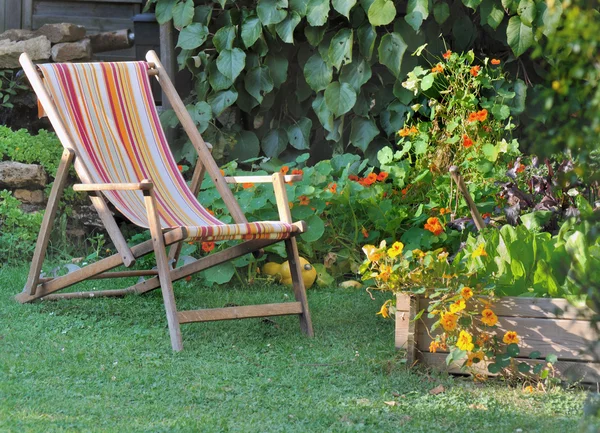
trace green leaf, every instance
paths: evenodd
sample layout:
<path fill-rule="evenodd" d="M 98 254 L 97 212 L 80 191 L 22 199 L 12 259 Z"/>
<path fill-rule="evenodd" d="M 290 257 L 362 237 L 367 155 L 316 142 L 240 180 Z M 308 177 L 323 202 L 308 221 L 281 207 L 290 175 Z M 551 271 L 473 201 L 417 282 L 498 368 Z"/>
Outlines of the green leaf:
<path fill-rule="evenodd" d="M 384 35 L 381 40 L 378 50 L 379 58 L 379 62 L 387 67 L 396 77 L 400 76 L 401 67 L 402 63 L 402 59 L 407 48 L 407 45 L 399 33 L 393 32 L 393 33 Z"/>
<path fill-rule="evenodd" d="M 312 26 L 321 26 L 326 24 L 328 17 L 330 9 L 330 4 L 329 0 L 309 0 L 307 8 L 307 15 L 306 15 L 308 23 Z"/>
<path fill-rule="evenodd" d="M 365 59 L 360 57 L 349 64 L 345 64 L 342 69 L 339 78 L 339 82 L 350 84 L 357 93 L 358 93 L 362 85 L 368 82 L 372 75 L 371 67 Z"/>
<path fill-rule="evenodd" d="M 533 33 L 532 28 L 523 23 L 517 15 L 510 18 L 507 29 L 507 41 L 516 57 L 520 56 L 527 51 L 527 50 L 533 43 Z"/>
<path fill-rule="evenodd" d="M 260 21 L 258 17 L 253 15 L 247 17 L 243 22 L 241 28 L 241 37 L 244 44 L 247 49 L 254 45 L 261 35 L 262 33 L 262 26 Z"/>
<path fill-rule="evenodd" d="M 379 134 L 379 130 L 376 125 L 374 119 L 366 119 L 362 117 L 356 117 L 352 120 L 351 124 L 350 143 L 365 152 L 368 146 L 375 137 Z"/>
<path fill-rule="evenodd" d="M 260 146 L 258 138 L 254 132 L 244 130 L 235 134 L 234 138 L 236 142 L 229 156 L 240 161 L 244 161 L 258 156 L 260 151 Z"/>
<path fill-rule="evenodd" d="M 297 13 L 301 17 L 305 17 L 307 12 L 308 0 L 289 0 L 289 10 Z"/>
<path fill-rule="evenodd" d="M 224 284 L 230 281 L 235 273 L 235 268 L 232 262 L 226 262 L 210 268 L 204 271 L 203 274 L 207 281 L 213 283 L 220 284 Z"/>
<path fill-rule="evenodd" d="M 219 55 L 216 61 L 217 67 L 222 74 L 233 81 L 237 78 L 245 66 L 246 53 L 238 48 L 232 49 L 224 49 Z"/>
<path fill-rule="evenodd" d="M 552 364 L 556 363 L 558 359 L 556 354 L 550 354 L 546 356 L 545 360 L 550 363 Z"/>
<path fill-rule="evenodd" d="M 486 159 L 492 162 L 494 162 L 497 160 L 498 154 L 497 150 L 495 146 L 489 143 L 487 143 L 482 146 L 482 152 Z"/>
<path fill-rule="evenodd" d="M 528 26 L 532 26 L 536 16 L 536 3 L 532 0 L 520 0 L 517 9 L 517 13 L 520 18 L 522 23 Z"/>
<path fill-rule="evenodd" d="M 450 15 L 450 9 L 447 3 L 443 2 L 434 5 L 433 15 L 436 22 L 441 25 L 442 24 L 447 20 Z"/>
<path fill-rule="evenodd" d="M 194 12 L 193 22 L 201 23 L 208 26 L 212 15 L 213 7 L 211 6 L 204 5 L 195 7 Z"/>
<path fill-rule="evenodd" d="M 309 243 L 314 242 L 318 240 L 323 236 L 325 228 L 324 222 L 317 215 L 313 215 L 304 220 L 307 224 L 307 229 L 301 236 L 302 240 Z"/>
<path fill-rule="evenodd" d="M 301 18 L 299 14 L 295 12 L 292 12 L 281 22 L 276 25 L 276 31 L 280 38 L 286 43 L 293 43 L 294 39 L 293 34 L 295 29 L 300 22 Z"/>
<path fill-rule="evenodd" d="M 538 351 L 534 351 L 530 353 L 529 358 L 532 359 L 537 359 L 541 357 L 541 353 Z"/>
<path fill-rule="evenodd" d="M 364 23 L 364 24 L 360 26 L 357 32 L 359 49 L 360 53 L 368 60 L 370 60 L 372 56 L 374 49 L 377 36 L 376 30 L 373 26 L 368 23 Z"/>
<path fill-rule="evenodd" d="M 295 148 L 299 150 L 306 150 L 310 149 L 310 144 L 309 139 L 312 126 L 312 121 L 306 117 L 301 119 L 296 123 L 291 125 L 287 128 L 287 132 L 289 143 Z"/>
<path fill-rule="evenodd" d="M 316 92 L 323 90 L 330 84 L 333 76 L 333 67 L 328 65 L 317 52 L 314 55 L 309 58 L 304 67 L 304 76 L 308 85 Z"/>
<path fill-rule="evenodd" d="M 504 10 L 498 7 L 494 0 L 484 0 L 480 7 L 481 23 L 482 25 L 487 24 L 495 30 L 496 30 L 504 18 L 505 14 Z"/>
<path fill-rule="evenodd" d="M 338 31 L 331 41 L 328 52 L 330 63 L 338 70 L 341 68 L 342 64 L 348 64 L 352 63 L 353 32 L 353 30 L 345 28 Z"/>
<path fill-rule="evenodd" d="M 503 120 L 507 119 L 510 115 L 510 108 L 506 105 L 501 105 L 497 104 L 492 107 L 492 113 L 495 118 L 499 120 Z"/>
<path fill-rule="evenodd" d="M 161 0 L 156 4 L 155 11 L 155 16 L 159 24 L 164 24 L 173 18 L 173 11 L 176 1 L 177 0 Z"/>
<path fill-rule="evenodd" d="M 388 25 L 393 21 L 396 15 L 396 9 L 392 0 L 375 0 L 369 8 L 367 13 L 369 22 L 374 26 Z"/>
<path fill-rule="evenodd" d="M 479 5 L 481 4 L 482 0 L 462 0 L 462 3 L 466 6 L 474 10 L 476 10 Z"/>
<path fill-rule="evenodd" d="M 319 45 L 323 39 L 326 30 L 326 26 L 314 27 L 310 26 L 306 26 L 304 31 L 306 36 L 308 43 L 314 47 Z"/>
<path fill-rule="evenodd" d="M 499 365 L 495 363 L 492 363 L 488 365 L 488 369 L 489 373 L 494 374 L 498 374 L 502 369 Z"/>
<path fill-rule="evenodd" d="M 457 52 L 468 50 L 477 36 L 477 31 L 475 26 L 473 23 L 472 18 L 462 13 L 454 22 L 452 26 L 452 32 L 455 43 L 454 49 Z"/>
<path fill-rule="evenodd" d="M 270 131 L 264 136 L 261 142 L 261 147 L 266 156 L 270 158 L 275 158 L 279 156 L 286 148 L 288 144 L 288 140 L 286 131 L 282 128 L 278 128 Z"/>
<path fill-rule="evenodd" d="M 531 368 L 526 362 L 519 362 L 517 365 L 517 367 L 518 371 L 524 374 L 529 373 Z"/>
<path fill-rule="evenodd" d="M 318 118 L 322 126 L 329 132 L 333 131 L 334 125 L 334 119 L 333 114 L 327 107 L 324 97 L 323 93 L 318 93 L 316 97 L 312 103 L 312 107 Z"/>
<path fill-rule="evenodd" d="M 288 0 L 259 0 L 256 8 L 258 16 L 263 25 L 266 26 L 273 24 L 277 24 L 284 20 L 287 15 L 287 11 L 284 9 L 288 7 Z"/>
<path fill-rule="evenodd" d="M 422 78 L 421 83 L 421 90 L 425 91 L 430 89 L 433 85 L 435 78 L 435 74 L 431 73 L 429 73 Z"/>
<path fill-rule="evenodd" d="M 207 128 L 209 123 L 212 119 L 212 111 L 211 107 L 206 101 L 201 101 L 196 103 L 193 110 L 191 114 L 194 121 L 198 126 L 199 133 L 203 133 Z"/>
<path fill-rule="evenodd" d="M 192 20 L 194 16 L 194 0 L 186 0 L 178 3 L 173 9 L 173 24 L 176 29 L 180 30 L 184 27 L 192 23 Z"/>
<path fill-rule="evenodd" d="M 222 114 L 225 110 L 236 102 L 238 95 L 237 91 L 232 89 L 228 90 L 220 91 L 210 96 L 209 97 L 207 102 L 211 105 L 211 108 L 214 116 L 216 117 Z"/>
<path fill-rule="evenodd" d="M 350 111 L 356 102 L 357 95 L 353 88 L 347 83 L 332 82 L 327 87 L 324 94 L 327 107 L 336 117 L 340 116 Z"/>
<path fill-rule="evenodd" d="M 544 367 L 544 364 L 537 364 L 533 369 L 533 373 L 539 375 Z"/>
<path fill-rule="evenodd" d="M 518 356 L 520 352 L 520 350 L 517 344 L 513 343 L 507 346 L 507 354 L 514 358 Z"/>
<path fill-rule="evenodd" d="M 225 76 L 218 70 L 217 63 L 214 61 L 208 65 L 209 81 L 210 85 L 214 91 L 224 90 L 228 89 L 233 85 L 233 81 Z"/>
<path fill-rule="evenodd" d="M 429 15 L 429 11 L 428 0 L 409 0 L 407 8 L 407 14 L 405 17 L 405 21 L 417 32 L 418 32 L 423 22 Z"/>
<path fill-rule="evenodd" d="M 192 23 L 181 31 L 179 35 L 178 42 L 177 46 L 183 49 L 189 50 L 197 48 L 201 46 L 205 42 L 207 38 L 209 33 L 209 29 L 204 25 L 200 23 Z"/>
<path fill-rule="evenodd" d="M 236 34 L 236 30 L 234 26 L 226 26 L 219 29 L 215 34 L 212 41 L 217 51 L 220 52 L 223 50 L 230 49 L 230 51 L 233 47 L 233 44 L 235 40 Z"/>
<path fill-rule="evenodd" d="M 350 19 L 350 10 L 356 5 L 357 1 L 358 0 L 332 0 L 332 4 L 334 9 L 339 13 L 349 19 Z"/>
<path fill-rule="evenodd" d="M 262 66 L 260 67 L 256 67 L 247 72 L 244 81 L 246 91 L 258 101 L 262 102 L 265 95 L 273 91 L 274 85 L 267 66 Z"/>
<path fill-rule="evenodd" d="M 288 68 L 289 62 L 286 58 L 278 54 L 268 54 L 265 60 L 265 63 L 269 69 L 272 80 L 275 87 L 279 88 L 282 84 L 286 82 L 287 78 Z"/>

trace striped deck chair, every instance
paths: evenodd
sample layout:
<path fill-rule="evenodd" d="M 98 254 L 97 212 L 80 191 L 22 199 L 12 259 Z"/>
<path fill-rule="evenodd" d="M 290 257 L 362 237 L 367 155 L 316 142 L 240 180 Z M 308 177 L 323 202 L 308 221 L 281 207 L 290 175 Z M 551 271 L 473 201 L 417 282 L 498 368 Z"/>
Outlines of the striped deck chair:
<path fill-rule="evenodd" d="M 294 314 L 299 316 L 301 328 L 310 337 L 313 333 L 295 237 L 305 230 L 305 223 L 292 221 L 284 182 L 299 180 L 298 176 L 280 175 L 224 178 L 155 53 L 150 50 L 144 62 L 56 64 L 34 65 L 25 53 L 19 59 L 44 111 L 65 148 L 51 192 L 25 288 L 15 299 L 23 303 L 41 299 L 85 298 L 103 296 L 121 296 L 131 293 L 139 294 L 161 288 L 173 350 L 183 349 L 180 327 L 182 323 Z M 296 302 L 186 311 L 176 311 L 172 282 L 245 254 L 260 254 L 262 247 L 284 241 L 291 268 Z M 66 275 L 53 278 L 41 278 L 40 273 L 57 207 L 71 164 L 82 182 L 73 186 L 75 191 L 87 191 L 118 253 Z M 150 76 L 156 77 L 199 155 L 190 187 L 179 172 L 160 123 L 150 88 Z M 242 182 L 269 182 L 273 184 L 280 221 L 248 222 L 227 184 Z M 243 242 L 173 270 L 169 263 L 176 263 L 183 241 L 217 241 L 238 239 Z M 204 174 L 210 176 L 236 224 L 225 224 L 210 214 L 196 199 Z M 145 280 L 126 289 L 52 294 L 87 279 L 131 277 L 150 276 Z M 107 206 L 107 200 L 134 224 L 149 229 L 152 239 L 132 247 L 128 246 Z M 109 271 L 119 266 L 131 267 L 139 256 L 155 252 L 157 266 L 155 270 Z"/>

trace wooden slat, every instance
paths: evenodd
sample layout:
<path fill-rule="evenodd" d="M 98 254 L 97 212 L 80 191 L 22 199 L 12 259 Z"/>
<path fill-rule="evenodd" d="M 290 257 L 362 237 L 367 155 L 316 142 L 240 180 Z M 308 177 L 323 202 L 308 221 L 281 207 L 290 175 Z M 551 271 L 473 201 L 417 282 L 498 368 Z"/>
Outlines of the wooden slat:
<path fill-rule="evenodd" d="M 412 365 L 416 358 L 416 350 L 415 331 L 416 325 L 414 318 L 417 312 L 417 299 L 413 296 L 402 294 L 396 294 L 396 309 L 395 332 L 395 347 L 398 349 L 404 349 L 407 353 L 407 361 L 408 365 Z"/>
<path fill-rule="evenodd" d="M 21 0 L 4 0 L 5 14 L 5 24 L 7 29 L 15 28 L 19 28 L 21 26 L 22 14 Z"/>
<path fill-rule="evenodd" d="M 600 382 L 600 363 L 596 362 L 587 362 L 565 361 L 560 360 L 553 365 L 557 372 L 559 377 L 565 379 L 572 381 L 581 381 L 584 383 L 596 383 Z M 446 354 L 440 353 L 422 353 L 419 357 L 426 365 L 437 368 L 450 373 L 459 374 L 467 374 L 460 367 L 460 363 L 453 363 L 449 366 L 446 365 Z M 481 368 L 478 363 L 473 365 L 476 367 L 477 372 L 488 375 L 492 375 L 487 370 L 485 364 L 481 363 Z M 535 365 L 546 362 L 543 360 L 521 359 L 531 365 Z"/>
<path fill-rule="evenodd" d="M 36 15 L 34 14 L 32 18 L 32 25 L 33 29 L 37 29 L 46 24 L 54 24 L 67 22 L 83 26 L 90 30 L 90 32 L 99 32 L 123 29 L 128 29 L 133 27 L 133 23 L 131 19 L 123 18 L 104 17 L 74 16 L 66 15 L 54 16 Z"/>
<path fill-rule="evenodd" d="M 22 28 L 25 29 L 31 29 L 32 22 L 33 6 L 33 0 L 22 0 Z"/>
<path fill-rule="evenodd" d="M 270 304 L 220 308 L 199 310 L 181 311 L 177 313 L 179 323 L 203 322 L 212 321 L 262 317 L 287 315 L 298 314 L 302 314 L 303 310 L 300 302 L 290 302 L 286 303 Z"/>
<path fill-rule="evenodd" d="M 91 291 L 79 292 L 75 292 L 60 294 L 55 294 L 47 295 L 41 299 L 45 301 L 50 300 L 82 299 L 89 299 L 99 297 L 121 297 L 133 293 L 131 290 L 123 289 L 115 289 L 113 290 Z"/>
<path fill-rule="evenodd" d="M 230 184 L 253 183 L 272 183 L 273 181 L 272 176 L 235 176 L 225 177 L 225 181 Z M 297 182 L 302 180 L 302 175 L 287 175 L 283 177 L 284 182 Z"/>

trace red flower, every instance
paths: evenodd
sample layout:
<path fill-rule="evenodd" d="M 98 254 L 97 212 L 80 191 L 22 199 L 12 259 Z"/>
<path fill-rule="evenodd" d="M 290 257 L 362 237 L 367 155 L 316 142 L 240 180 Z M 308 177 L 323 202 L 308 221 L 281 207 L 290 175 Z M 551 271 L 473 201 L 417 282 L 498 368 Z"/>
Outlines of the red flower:
<path fill-rule="evenodd" d="M 377 180 L 377 176 L 376 174 L 372 172 L 365 178 L 362 181 L 363 186 L 369 186 L 376 182 Z"/>
<path fill-rule="evenodd" d="M 362 234 L 365 239 L 369 237 L 369 232 L 363 227 L 361 230 Z"/>
<path fill-rule="evenodd" d="M 299 169 L 293 169 L 291 174 L 294 175 L 303 175 L 303 170 Z"/>
<path fill-rule="evenodd" d="M 479 75 L 480 67 L 481 66 L 477 65 L 470 68 L 470 74 L 474 77 L 478 76 Z"/>
<path fill-rule="evenodd" d="M 337 191 L 337 184 L 335 183 L 330 183 L 328 186 L 329 191 L 331 191 L 334 195 Z"/>
<path fill-rule="evenodd" d="M 243 183 L 242 185 L 244 189 L 248 189 L 253 187 L 254 185 L 254 183 L 249 182 L 247 183 Z"/>
<path fill-rule="evenodd" d="M 501 63 L 499 59 L 492 59 L 491 62 L 492 65 L 499 65 Z"/>
<path fill-rule="evenodd" d="M 184 171 L 183 170 L 183 166 L 182 165 L 178 165 L 177 167 L 180 172 Z"/>
<path fill-rule="evenodd" d="M 378 176 L 377 177 L 377 181 L 382 182 L 386 180 L 388 176 L 388 173 L 386 172 L 380 172 Z"/>
<path fill-rule="evenodd" d="M 359 181 L 359 177 L 356 175 L 349 175 L 348 178 L 349 180 L 354 181 Z"/>
<path fill-rule="evenodd" d="M 462 137 L 463 141 L 463 145 L 465 148 L 469 148 L 470 147 L 473 145 L 473 141 L 469 138 L 467 134 L 463 134 Z"/>
<path fill-rule="evenodd" d="M 431 218 L 428 218 L 427 222 L 424 226 L 425 229 L 431 232 L 436 236 L 440 235 L 444 230 L 438 218 L 434 217 L 429 217 Z"/>
<path fill-rule="evenodd" d="M 202 250 L 207 253 L 211 252 L 215 247 L 215 243 L 211 241 L 212 242 L 203 242 L 202 245 Z"/>
<path fill-rule="evenodd" d="M 302 195 L 298 197 L 300 206 L 301 205 L 308 205 L 310 202 L 309 198 L 305 195 Z"/>
<path fill-rule="evenodd" d="M 287 166 L 282 166 L 280 170 L 280 172 L 282 175 L 286 175 L 288 173 L 289 169 L 289 167 Z"/>
<path fill-rule="evenodd" d="M 442 55 L 445 60 L 448 60 L 451 56 L 452 53 L 451 50 L 447 50 L 446 53 L 445 53 Z"/>
<path fill-rule="evenodd" d="M 518 167 L 516 169 L 516 173 L 523 173 L 521 172 L 525 171 L 526 167 L 524 164 L 520 163 Z"/>

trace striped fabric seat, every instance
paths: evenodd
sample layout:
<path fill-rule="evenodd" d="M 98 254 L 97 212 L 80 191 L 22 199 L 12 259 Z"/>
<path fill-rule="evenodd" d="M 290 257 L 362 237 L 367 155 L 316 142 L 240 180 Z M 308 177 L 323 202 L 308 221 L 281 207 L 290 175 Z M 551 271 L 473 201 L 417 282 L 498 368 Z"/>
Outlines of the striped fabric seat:
<path fill-rule="evenodd" d="M 92 183 L 136 183 L 148 178 L 154 183 L 159 217 L 163 229 L 185 227 L 191 240 L 213 241 L 236 239 L 285 239 L 296 227 L 282 222 L 255 222 L 244 224 L 225 224 L 213 216 L 196 199 L 178 169 L 161 127 L 151 91 L 146 62 L 120 62 L 112 63 L 46 64 L 38 65 L 44 77 L 44 83 L 56 105 L 62 120 L 77 146 L 77 155 L 90 173 Z M 105 191 L 106 198 L 126 217 L 137 226 L 149 227 L 142 193 L 138 191 Z"/>

